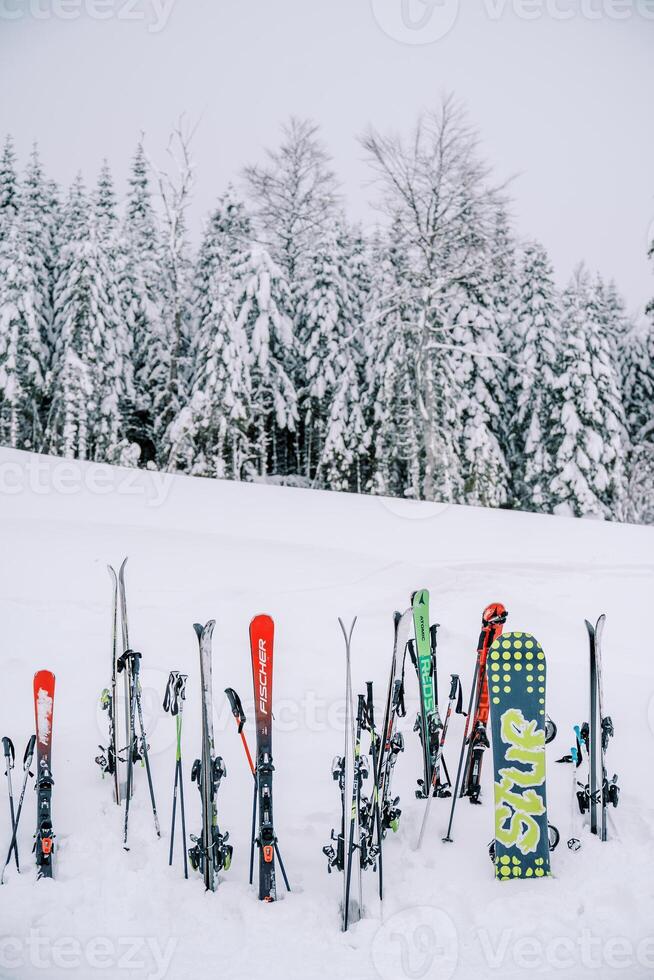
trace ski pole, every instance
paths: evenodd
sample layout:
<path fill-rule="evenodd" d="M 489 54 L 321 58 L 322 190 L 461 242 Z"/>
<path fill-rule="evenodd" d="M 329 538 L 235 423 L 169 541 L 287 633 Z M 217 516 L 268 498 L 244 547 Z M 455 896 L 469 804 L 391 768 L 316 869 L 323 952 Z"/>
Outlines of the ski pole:
<path fill-rule="evenodd" d="M 249 879 L 250 886 L 253 882 L 254 864 L 254 856 L 256 832 L 257 792 L 258 787 L 256 770 L 244 731 L 243 731 L 246 719 L 241 700 L 237 692 L 232 688 L 226 688 L 225 692 L 230 704 L 231 710 L 236 722 L 238 731 L 254 781 L 251 836 Z"/>
<path fill-rule="evenodd" d="M 481 652 L 482 651 L 478 650 L 475 670 L 471 687 L 468 709 L 462 742 L 455 785 L 452 800 L 452 804 L 447 831 L 443 841 L 446 842 L 452 842 L 451 832 L 456 804 L 459 794 L 462 772 L 470 722 L 472 715 L 475 692 L 479 671 Z"/>
<path fill-rule="evenodd" d="M 187 675 L 171 670 L 163 702 L 163 710 L 175 717 L 176 725 L 176 757 L 169 858 L 169 867 L 173 862 L 173 858 L 177 797 L 179 791 L 181 815 L 185 879 L 188 878 L 188 865 L 186 845 L 185 813 L 183 789 L 183 773 L 181 747 L 183 706 L 185 694 Z"/>
<path fill-rule="evenodd" d="M 452 673 L 448 704 L 440 738 L 437 755 L 437 763 L 441 761 L 448 728 L 451 715 L 456 701 L 456 714 L 463 714 L 462 701 L 462 688 L 459 675 Z M 438 779 L 438 766 L 435 765 L 430 789 L 418 839 L 416 850 L 421 847 L 428 818 L 431 803 Z"/>
<path fill-rule="evenodd" d="M 18 827 L 23 805 L 28 777 L 34 776 L 30 770 L 35 748 L 36 736 L 32 734 L 27 744 L 24 755 L 23 764 L 24 775 L 22 787 L 18 805 L 14 827 L 11 841 L 4 866 L 0 878 L 0 884 L 2 884 L 4 879 L 4 874 L 10 861 L 12 852 L 17 846 L 17 835 Z"/>
<path fill-rule="evenodd" d="M 133 679 L 140 731 L 141 733 L 141 745 L 142 755 L 145 765 L 152 808 L 156 834 L 159 839 L 161 834 L 154 792 L 147 741 L 143 718 L 140 681 L 140 663 L 141 653 L 135 655 L 133 662 L 134 666 L 134 674 Z"/>
<path fill-rule="evenodd" d="M 16 838 L 15 835 L 16 825 L 12 785 L 11 774 L 11 770 L 14 766 L 15 754 L 14 745 L 10 738 L 5 736 L 2 740 L 6 766 L 6 772 L 8 787 L 9 802 L 13 840 L 13 847 L 16 867 L 19 871 L 19 861 Z"/>

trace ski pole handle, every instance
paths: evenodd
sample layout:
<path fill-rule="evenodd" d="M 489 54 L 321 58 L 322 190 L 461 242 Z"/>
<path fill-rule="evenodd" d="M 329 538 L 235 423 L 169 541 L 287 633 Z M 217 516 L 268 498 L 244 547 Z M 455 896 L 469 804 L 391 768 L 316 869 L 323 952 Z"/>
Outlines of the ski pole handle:
<path fill-rule="evenodd" d="M 2 738 L 3 749 L 5 757 L 8 761 L 9 768 L 14 768 L 15 752 L 13 742 L 9 737 L 6 736 Z"/>
<path fill-rule="evenodd" d="M 367 703 L 366 707 L 368 722 L 372 731 L 374 729 L 374 713 L 373 690 L 373 682 L 371 681 L 366 683 L 367 693 Z"/>
<path fill-rule="evenodd" d="M 126 650 L 118 660 L 116 666 L 119 673 L 125 669 L 130 661 L 131 661 L 133 673 L 137 675 L 139 671 L 139 664 L 142 654 L 139 652 L 131 650 Z"/>
<path fill-rule="evenodd" d="M 240 735 L 246 721 L 246 717 L 241 700 L 237 692 L 232 688 L 229 687 L 225 689 L 225 693 L 229 701 L 232 713 L 237 721 L 238 727 L 238 732 Z"/>
<path fill-rule="evenodd" d="M 23 762 L 23 766 L 24 770 L 28 770 L 31 764 L 34 752 L 36 740 L 36 735 L 31 735 L 27 744 L 24 755 Z"/>

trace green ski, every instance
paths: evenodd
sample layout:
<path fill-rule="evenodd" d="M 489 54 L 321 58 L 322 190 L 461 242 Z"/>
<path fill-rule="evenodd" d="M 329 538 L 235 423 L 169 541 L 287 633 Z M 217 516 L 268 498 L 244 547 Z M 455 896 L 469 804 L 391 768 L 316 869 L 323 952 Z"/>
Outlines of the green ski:
<path fill-rule="evenodd" d="M 419 789 L 415 791 L 418 798 L 427 798 L 432 783 L 433 767 L 438 755 L 439 737 L 442 726 L 438 711 L 435 694 L 435 668 L 432 644 L 435 640 L 435 626 L 433 636 L 430 630 L 429 607 L 429 592 L 423 589 L 414 593 L 412 597 L 412 605 L 415 635 L 415 663 L 419 681 L 420 709 L 414 728 L 419 734 L 422 743 L 424 771 L 422 780 L 418 780 Z M 439 781 L 437 781 L 435 792 L 439 790 Z"/>
<path fill-rule="evenodd" d="M 495 874 L 499 880 L 550 876 L 550 849 L 546 802 L 545 703 L 546 681 L 546 662 L 545 655 L 538 641 L 528 633 L 508 632 L 494 640 L 489 652 L 489 680 L 494 771 L 495 811 L 495 841 L 494 852 Z"/>

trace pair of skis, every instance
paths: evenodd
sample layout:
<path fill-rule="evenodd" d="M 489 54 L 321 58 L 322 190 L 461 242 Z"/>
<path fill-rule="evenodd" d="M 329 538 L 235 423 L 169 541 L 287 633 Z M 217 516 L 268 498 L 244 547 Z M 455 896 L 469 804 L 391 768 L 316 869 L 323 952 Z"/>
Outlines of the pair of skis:
<path fill-rule="evenodd" d="M 95 758 L 103 773 L 112 775 L 114 799 L 118 806 L 123 800 L 120 781 L 119 762 L 126 762 L 127 769 L 124 795 L 124 811 L 123 847 L 129 851 L 128 839 L 130 804 L 133 793 L 135 763 L 140 761 L 146 770 L 150 798 L 156 835 L 159 839 L 161 835 L 149 757 L 149 749 L 144 723 L 140 677 L 141 653 L 130 649 L 125 581 L 126 557 L 121 564 L 117 575 L 113 566 L 108 565 L 112 586 L 111 671 L 111 688 L 104 688 L 101 697 L 101 705 L 108 715 L 109 738 L 107 747 L 100 746 L 101 754 Z M 118 750 L 117 694 L 119 673 L 123 675 L 124 688 L 126 744 L 124 749 Z M 121 625 L 122 654 L 118 657 L 118 624 L 119 612 Z M 139 733 L 135 730 L 138 721 Z"/>
<path fill-rule="evenodd" d="M 272 705 L 274 652 L 274 621 L 270 616 L 261 614 L 254 617 L 250 624 L 249 632 L 254 694 L 256 743 L 255 763 L 251 753 L 244 730 L 246 718 L 240 697 L 233 688 L 226 688 L 226 692 L 253 779 L 252 831 L 251 835 L 249 881 L 253 882 L 255 845 L 259 851 L 259 899 L 267 902 L 276 901 L 277 894 L 275 858 L 278 862 L 286 888 L 290 892 L 290 886 L 280 851 L 273 820 L 273 804 Z"/>
<path fill-rule="evenodd" d="M 412 615 L 411 608 L 403 614 L 394 613 L 394 640 L 389 681 L 381 730 L 376 728 L 372 682 L 366 683 L 366 695 L 359 694 L 355 713 L 351 670 L 352 638 L 356 617 L 348 629 L 343 620 L 339 621 L 345 644 L 345 734 L 343 755 L 335 758 L 332 764 L 332 776 L 338 784 L 341 798 L 341 819 L 339 831 L 332 830 L 331 843 L 322 848 L 328 863 L 328 871 L 336 870 L 343 873 L 343 893 L 341 907 L 342 930 L 346 931 L 351 923 L 360 920 L 363 911 L 362 888 L 362 870 L 371 867 L 377 870 L 379 897 L 383 900 L 383 841 L 388 830 L 397 831 L 400 817 L 399 798 L 392 795 L 392 778 L 398 755 L 405 748 L 402 733 L 396 730 L 397 718 L 405 716 L 403 666 Z M 369 733 L 372 765 L 362 750 L 362 734 Z M 369 797 L 363 796 L 363 784 L 372 771 L 372 789 Z"/>
<path fill-rule="evenodd" d="M 226 690 L 246 755 L 254 783 L 250 861 L 250 884 L 253 880 L 255 845 L 259 850 L 259 899 L 269 902 L 277 899 L 275 858 L 277 859 L 286 887 L 290 892 L 290 887 L 279 849 L 273 818 L 272 696 L 274 652 L 274 623 L 270 616 L 259 615 L 252 620 L 249 631 L 253 674 L 256 730 L 256 763 L 252 757 L 244 731 L 246 719 L 240 698 L 232 687 Z M 210 621 L 203 627 L 196 623 L 194 627 L 199 641 L 202 696 L 202 757 L 193 764 L 192 779 L 197 782 L 202 802 L 202 834 L 193 839 L 195 846 L 188 852 L 192 866 L 202 871 L 207 890 L 215 890 L 218 872 L 230 868 L 233 852 L 228 833 L 220 832 L 217 816 L 217 794 L 221 781 L 227 774 L 222 757 L 215 755 L 213 732 L 213 702 L 211 642 L 215 621 Z"/>
<path fill-rule="evenodd" d="M 423 757 L 423 778 L 418 780 L 417 798 L 424 799 L 433 793 L 440 796 L 449 796 L 450 781 L 442 754 L 441 741 L 443 726 L 438 707 L 437 658 L 437 638 L 438 624 L 430 624 L 429 611 L 429 592 L 423 588 L 412 595 L 412 606 L 415 640 L 409 641 L 409 651 L 418 675 L 420 702 L 420 708 L 414 727 L 420 738 Z M 441 766 L 445 775 L 445 781 L 441 777 Z"/>
<path fill-rule="evenodd" d="M 601 841 L 606 841 L 608 836 L 608 810 L 610 806 L 617 807 L 619 799 L 618 775 L 609 778 L 606 757 L 609 742 L 614 733 L 612 719 L 604 713 L 602 662 L 602 640 L 606 616 L 602 613 L 594 626 L 589 620 L 585 621 L 589 642 L 589 678 L 590 682 L 589 701 L 590 721 L 575 727 L 576 744 L 570 754 L 574 765 L 573 782 L 578 811 L 583 817 L 588 816 L 591 833 L 599 836 Z M 571 848 L 577 850 L 578 838 L 574 835 L 568 843 Z M 586 780 L 578 778 L 580 768 L 586 771 Z"/>
<path fill-rule="evenodd" d="M 215 755 L 213 727 L 212 646 L 212 636 L 216 621 L 211 620 L 204 626 L 195 622 L 194 627 L 199 646 L 202 706 L 201 758 L 194 761 L 191 777 L 197 784 L 201 799 L 202 813 L 202 830 L 199 836 L 190 836 L 195 845 L 187 852 L 192 866 L 202 873 L 206 890 L 215 891 L 218 873 L 222 870 L 228 870 L 231 864 L 233 848 L 228 842 L 229 834 L 221 832 L 218 823 L 217 794 L 222 780 L 226 775 L 226 768 L 222 757 Z"/>

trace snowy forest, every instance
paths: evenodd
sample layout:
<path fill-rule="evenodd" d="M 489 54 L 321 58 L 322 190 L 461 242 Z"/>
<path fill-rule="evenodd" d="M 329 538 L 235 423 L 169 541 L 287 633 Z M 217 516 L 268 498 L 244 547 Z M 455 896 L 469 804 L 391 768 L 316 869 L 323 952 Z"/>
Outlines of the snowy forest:
<path fill-rule="evenodd" d="M 510 187 L 494 180 L 464 109 L 450 98 L 401 136 L 370 130 L 359 138 L 371 172 L 368 192 L 380 218 L 365 230 L 349 221 L 329 153 L 314 122 L 290 118 L 261 163 L 246 166 L 229 187 L 216 188 L 216 203 L 196 241 L 187 214 L 193 191 L 192 137 L 181 127 L 173 132 L 164 169 L 155 166 L 142 139 L 136 145 L 123 195 L 119 197 L 107 163 L 88 187 L 80 175 L 66 191 L 47 177 L 36 146 L 21 161 L 9 136 L 0 158 L 0 445 L 56 455 L 205 476 L 649 523 L 654 522 L 654 302 L 634 323 L 615 284 L 580 264 L 568 284 L 559 289 L 546 250 L 537 240 L 519 240 L 512 223 Z"/>

